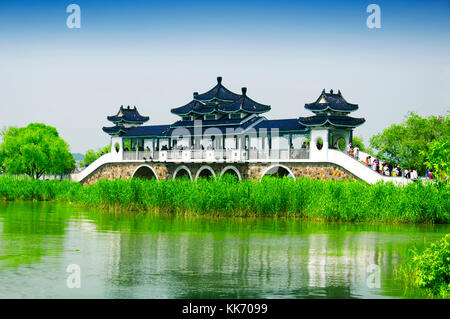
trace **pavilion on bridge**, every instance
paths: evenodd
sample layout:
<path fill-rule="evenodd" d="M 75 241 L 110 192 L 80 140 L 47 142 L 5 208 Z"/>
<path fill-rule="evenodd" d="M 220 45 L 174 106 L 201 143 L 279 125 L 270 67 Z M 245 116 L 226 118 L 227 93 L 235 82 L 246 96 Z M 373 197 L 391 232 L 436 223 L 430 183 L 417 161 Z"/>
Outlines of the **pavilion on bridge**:
<path fill-rule="evenodd" d="M 256 102 L 247 95 L 247 89 L 243 87 L 240 94 L 232 92 L 223 86 L 221 77 L 218 77 L 216 86 L 201 95 L 194 91 L 192 100 L 185 105 L 171 109 L 172 113 L 180 117 L 179 121 L 164 125 L 142 125 L 148 121 L 149 117 L 140 115 L 136 107 L 121 107 L 116 115 L 107 117 L 115 126 L 103 127 L 103 131 L 112 137 L 112 152 L 117 160 L 142 160 L 165 161 L 175 160 L 192 161 L 243 161 L 280 159 L 284 160 L 321 159 L 322 149 L 345 147 L 352 139 L 353 129 L 366 121 L 362 118 L 349 117 L 350 113 L 358 110 L 358 105 L 349 103 L 345 100 L 340 91 L 336 93 L 323 91 L 315 102 L 305 104 L 305 108 L 314 113 L 314 116 L 271 120 L 263 115 L 271 110 L 271 106 Z"/>

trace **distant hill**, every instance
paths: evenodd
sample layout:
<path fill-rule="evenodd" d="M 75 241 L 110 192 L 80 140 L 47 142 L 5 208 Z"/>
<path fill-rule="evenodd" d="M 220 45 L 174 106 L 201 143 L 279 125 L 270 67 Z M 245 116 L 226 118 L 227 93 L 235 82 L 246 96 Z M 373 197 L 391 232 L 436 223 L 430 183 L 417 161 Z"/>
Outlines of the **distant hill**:
<path fill-rule="evenodd" d="M 84 155 L 80 153 L 72 153 L 73 156 L 76 161 L 80 161 L 84 159 Z"/>

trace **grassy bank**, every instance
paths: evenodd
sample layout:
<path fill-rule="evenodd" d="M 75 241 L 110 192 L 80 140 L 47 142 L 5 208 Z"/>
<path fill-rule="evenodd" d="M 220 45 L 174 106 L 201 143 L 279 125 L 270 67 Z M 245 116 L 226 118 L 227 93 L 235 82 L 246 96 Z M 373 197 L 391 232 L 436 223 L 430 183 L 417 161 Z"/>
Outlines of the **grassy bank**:
<path fill-rule="evenodd" d="M 0 200 L 33 200 L 46 201 L 53 200 L 73 203 L 79 205 L 109 209 L 119 209 L 143 211 L 155 211 L 173 213 L 208 214 L 231 216 L 276 216 L 295 215 L 303 218 L 336 221 L 373 221 L 427 223 L 448 223 L 450 219 L 450 187 L 438 188 L 432 185 L 412 184 L 402 187 L 397 187 L 391 184 L 381 184 L 371 185 L 356 181 L 326 181 L 303 178 L 299 180 L 268 178 L 260 182 L 251 180 L 239 182 L 225 178 L 218 180 L 201 180 L 194 182 L 187 180 L 164 181 L 144 180 L 102 180 L 95 184 L 84 187 L 77 183 L 66 181 L 45 181 L 4 177 L 0 177 Z"/>
<path fill-rule="evenodd" d="M 433 298 L 450 298 L 450 234 L 447 234 L 446 236 L 437 242 L 432 244 L 423 251 L 420 252 L 415 249 L 411 250 L 410 255 L 405 262 L 399 269 L 398 276 L 404 281 L 407 286 L 419 288 L 423 289 L 427 296 Z"/>

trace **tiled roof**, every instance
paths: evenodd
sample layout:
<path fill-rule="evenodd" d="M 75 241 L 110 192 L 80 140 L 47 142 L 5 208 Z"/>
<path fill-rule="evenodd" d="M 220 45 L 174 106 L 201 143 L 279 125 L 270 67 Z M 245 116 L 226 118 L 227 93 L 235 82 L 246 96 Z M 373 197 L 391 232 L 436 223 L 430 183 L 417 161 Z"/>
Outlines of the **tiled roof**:
<path fill-rule="evenodd" d="M 161 136 L 165 135 L 165 133 L 170 127 L 170 125 L 153 125 L 151 126 L 142 126 L 129 128 L 126 133 L 126 134 L 122 135 L 125 137 L 136 136 Z"/>
<path fill-rule="evenodd" d="M 245 122 L 251 117 L 256 116 L 252 114 L 248 114 L 244 117 L 239 119 L 229 119 L 228 115 L 224 115 L 220 118 L 216 120 L 201 120 L 201 125 L 204 126 L 228 125 L 238 125 L 244 122 Z M 173 127 L 192 127 L 195 125 L 195 121 L 181 121 L 181 120 L 176 122 L 171 125 Z"/>
<path fill-rule="evenodd" d="M 239 95 L 230 91 L 222 85 L 222 77 L 217 77 L 217 83 L 213 88 L 206 92 L 202 94 L 197 94 L 195 95 L 195 99 L 201 101 L 209 101 L 215 99 L 217 99 L 227 101 L 233 101 L 239 98 Z"/>
<path fill-rule="evenodd" d="M 215 107 L 206 106 L 205 104 L 196 100 L 193 100 L 187 104 L 183 106 L 171 109 L 171 112 L 177 115 L 187 115 L 191 113 L 202 114 L 207 114 L 211 113 L 215 111 Z"/>
<path fill-rule="evenodd" d="M 114 123 L 120 123 L 124 122 L 131 123 L 143 123 L 149 120 L 149 116 L 141 116 L 138 111 L 136 107 L 132 108 L 129 107 L 125 108 L 121 106 L 118 113 L 116 115 L 107 117 L 108 120 Z"/>
<path fill-rule="evenodd" d="M 269 130 L 273 129 L 277 129 L 280 131 L 305 131 L 308 129 L 300 123 L 298 119 L 294 118 L 295 119 L 283 119 L 269 120 L 265 120 L 257 124 L 254 128 L 258 130 L 259 129 L 265 129 Z"/>
<path fill-rule="evenodd" d="M 343 115 L 342 116 L 336 115 L 329 115 L 323 114 L 325 115 L 318 115 L 307 117 L 300 117 L 298 120 L 302 125 L 307 126 L 323 126 L 329 124 L 334 126 L 349 127 L 355 127 L 360 125 L 365 122 L 365 118 L 355 118 Z"/>
<path fill-rule="evenodd" d="M 106 133 L 110 135 L 119 135 L 127 132 L 127 129 L 121 126 L 114 126 L 112 127 L 103 127 L 102 130 Z"/>
<path fill-rule="evenodd" d="M 330 91 L 330 93 L 326 93 L 324 89 L 316 102 L 310 103 L 305 104 L 305 108 L 314 112 L 328 110 L 342 112 L 352 112 L 358 109 L 358 105 L 349 103 L 345 100 L 340 91 L 336 94 L 333 93 L 333 90 Z"/>
<path fill-rule="evenodd" d="M 219 105 L 217 109 L 222 112 L 228 113 L 232 113 L 240 111 L 244 111 L 250 113 L 263 113 L 268 111 L 272 108 L 268 105 L 261 104 L 249 98 L 246 94 L 246 88 L 242 88 L 242 95 L 235 101 L 231 103 L 223 104 Z"/>
<path fill-rule="evenodd" d="M 242 132 L 256 124 L 259 121 L 263 120 L 263 117 L 253 117 L 244 123 L 240 125 L 234 125 L 212 126 L 201 126 L 201 134 L 206 136 L 210 135 L 223 134 L 230 134 L 233 132 L 239 133 Z M 192 127 L 171 127 L 165 134 L 166 136 L 170 136 L 173 134 L 178 135 L 177 131 L 182 134 L 186 134 L 195 135 L 200 133 L 200 129 Z"/>
<path fill-rule="evenodd" d="M 234 93 L 225 88 L 221 83 L 221 77 L 218 77 L 218 83 L 214 88 L 205 93 L 201 94 L 194 93 L 194 97 L 192 101 L 183 106 L 171 109 L 171 112 L 180 116 L 191 114 L 209 114 L 214 112 L 221 113 L 232 113 L 242 111 L 259 114 L 270 110 L 270 106 L 258 103 L 251 99 L 246 94 L 247 88 L 242 88 L 242 94 L 240 95 Z"/>

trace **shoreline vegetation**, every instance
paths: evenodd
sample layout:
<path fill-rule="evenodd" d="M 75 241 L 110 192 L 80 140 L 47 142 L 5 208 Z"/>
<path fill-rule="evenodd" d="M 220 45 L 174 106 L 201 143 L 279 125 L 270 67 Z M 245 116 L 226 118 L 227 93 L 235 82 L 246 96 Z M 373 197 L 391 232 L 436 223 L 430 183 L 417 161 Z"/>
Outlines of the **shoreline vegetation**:
<path fill-rule="evenodd" d="M 418 288 L 422 290 L 426 297 L 431 298 L 435 298 L 450 299 L 450 234 L 446 234 L 443 238 L 420 251 L 415 248 L 410 250 L 409 255 L 399 268 L 397 272 L 397 277 L 403 281 L 407 290 L 409 287 Z"/>
<path fill-rule="evenodd" d="M 0 200 L 13 201 L 52 201 L 63 202 L 79 206 L 119 211 L 153 212 L 198 215 L 223 216 L 248 216 L 285 217 L 289 216 L 321 221 L 411 223 L 450 223 L 450 188 L 447 184 L 439 188 L 435 185 L 419 182 L 397 187 L 391 183 L 378 183 L 373 186 L 360 181 L 336 181 L 302 178 L 295 180 L 288 178 L 264 178 L 261 182 L 254 180 L 238 181 L 228 176 L 215 180 L 201 179 L 195 183 L 187 179 L 164 181 L 133 179 L 129 180 L 101 180 L 95 184 L 84 186 L 78 183 L 69 181 L 44 181 L 21 177 L 3 176 L 0 180 Z"/>

